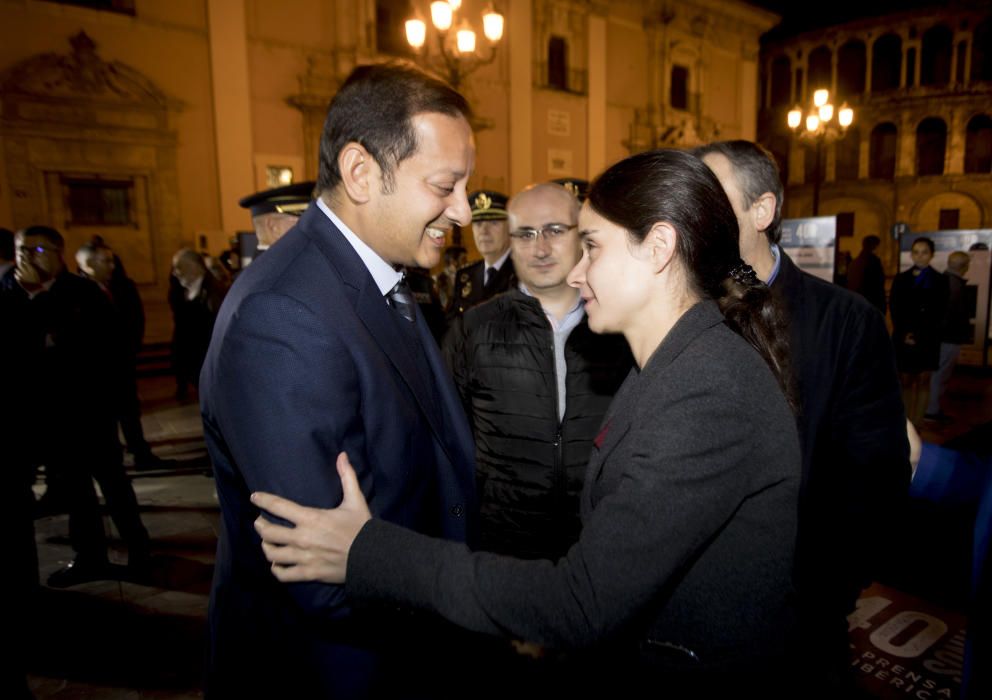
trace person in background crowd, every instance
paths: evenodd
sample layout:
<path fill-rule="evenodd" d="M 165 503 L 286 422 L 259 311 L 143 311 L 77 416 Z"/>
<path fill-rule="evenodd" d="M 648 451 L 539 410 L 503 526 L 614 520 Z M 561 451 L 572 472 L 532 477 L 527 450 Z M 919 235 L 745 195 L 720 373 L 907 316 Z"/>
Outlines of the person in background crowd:
<path fill-rule="evenodd" d="M 863 296 L 884 315 L 886 311 L 885 275 L 882 262 L 875 252 L 880 244 L 879 236 L 869 235 L 862 240 L 862 249 L 858 256 L 849 264 L 847 276 L 847 288 Z"/>
<path fill-rule="evenodd" d="M 36 504 L 33 489 L 37 467 L 33 453 L 37 446 L 31 438 L 31 429 L 34 423 L 33 382 L 37 380 L 28 370 L 35 350 L 28 334 L 22 330 L 29 327 L 30 306 L 25 304 L 15 277 L 15 237 L 12 231 L 0 228 L 0 332 L 4 333 L 0 347 L 0 383 L 6 399 L 0 403 L 0 453 L 4 465 L 0 469 L 0 491 L 4 496 L 4 506 L 0 511 L 0 528 L 5 534 L 5 557 L 3 574 L 0 578 L 0 595 L 5 602 L 4 627 L 7 638 L 16 642 L 7 646 L 4 662 L 0 666 L 0 694 L 12 698 L 33 698 L 28 688 L 27 677 L 28 662 L 27 645 L 23 644 L 37 627 L 37 595 L 40 589 L 38 558 L 34 527 Z"/>
<path fill-rule="evenodd" d="M 780 247 L 783 188 L 773 156 L 756 143 L 739 140 L 708 144 L 695 150 L 720 180 L 734 208 L 740 231 L 740 252 L 788 312 L 792 365 L 799 394 L 798 424 L 802 447 L 803 475 L 799 507 L 796 580 L 800 596 L 802 659 L 806 672 L 817 678 L 819 697 L 834 699 L 850 693 L 853 680 L 848 662 L 847 616 L 853 609 L 861 590 L 873 580 L 878 562 L 875 537 L 882 537 L 893 515 L 905 503 L 910 477 L 906 425 L 888 333 L 882 316 L 860 296 L 801 271 Z"/>
<path fill-rule="evenodd" d="M 946 308 L 941 322 L 940 335 L 941 342 L 938 369 L 932 374 L 929 401 L 923 419 L 940 422 L 948 422 L 953 419 L 941 410 L 941 402 L 948 383 L 961 351 L 961 346 L 974 343 L 974 331 L 971 320 L 976 311 L 974 303 L 968 296 L 966 292 L 968 285 L 966 277 L 970 263 L 970 256 L 962 251 L 955 251 L 948 257 L 947 268 L 944 274 L 948 291 Z"/>
<path fill-rule="evenodd" d="M 914 424 L 920 426 L 929 400 L 931 373 L 938 368 L 940 356 L 940 328 L 947 304 L 948 288 L 947 278 L 936 271 L 930 264 L 935 250 L 933 241 L 925 236 L 914 240 L 911 249 L 912 266 L 895 277 L 891 290 L 890 304 L 893 327 L 892 335 L 907 415 Z"/>
<path fill-rule="evenodd" d="M 405 279 L 436 343 L 440 346 L 448 330 L 448 321 L 441 300 L 437 285 L 429 269 L 416 266 L 405 266 Z"/>
<path fill-rule="evenodd" d="M 229 241 L 228 248 L 220 253 L 218 260 L 232 280 L 236 278 L 241 269 L 241 260 L 239 242 L 238 236 L 233 236 Z"/>
<path fill-rule="evenodd" d="M 76 261 L 81 275 L 97 283 L 113 305 L 118 353 L 118 360 L 115 364 L 118 387 L 118 418 L 127 448 L 133 456 L 135 469 L 150 469 L 163 467 L 172 463 L 153 454 L 143 432 L 137 382 L 137 358 L 142 346 L 145 324 L 143 305 L 135 283 L 128 277 L 113 250 L 98 238 L 83 245 L 76 253 Z"/>
<path fill-rule="evenodd" d="M 465 247 L 452 245 L 446 248 L 443 255 L 443 268 L 435 278 L 441 305 L 446 314 L 450 311 L 454 298 L 457 274 L 459 268 L 465 265 L 466 251 Z"/>
<path fill-rule="evenodd" d="M 713 173 L 688 152 L 667 149 L 637 154 L 611 167 L 594 182 L 578 219 L 584 254 L 567 279 L 580 292 L 592 331 L 623 333 L 637 365 L 618 392 L 594 441 L 581 501 L 582 529 L 578 540 L 559 561 L 518 559 L 482 552 L 420 534 L 370 514 L 345 453 L 337 458 L 345 498 L 334 510 L 306 508 L 270 494 L 254 494 L 254 503 L 289 528 L 261 516 L 255 523 L 277 579 L 346 582 L 349 602 L 433 611 L 469 629 L 574 651 L 577 660 L 558 688 L 578 697 L 643 695 L 645 688 L 662 688 L 673 697 L 782 697 L 789 685 L 795 616 L 792 576 L 801 455 L 794 419 L 783 387 L 788 385 L 787 342 L 779 336 L 777 306 L 767 288 L 739 258 L 735 214 Z"/>
<path fill-rule="evenodd" d="M 315 182 L 307 181 L 261 191 L 245 197 L 238 201 L 240 206 L 250 210 L 253 226 L 257 239 L 256 258 L 278 241 L 298 222 L 299 218 L 310 204 L 314 196 Z"/>
<path fill-rule="evenodd" d="M 225 292 L 223 286 L 209 271 L 201 255 L 192 249 L 184 248 L 175 253 L 172 260 L 172 273 L 170 277 L 169 303 L 173 313 L 174 325 L 172 346 L 173 364 L 177 385 L 177 399 L 187 400 L 189 386 L 197 387 L 199 383 L 199 374 L 209 345 L 214 323 Z"/>
<path fill-rule="evenodd" d="M 484 258 L 459 269 L 456 276 L 454 296 L 451 306 L 455 314 L 461 315 L 469 308 L 511 288 L 514 278 L 514 269 L 510 254 L 506 206 L 507 198 L 504 194 L 489 190 L 479 190 L 468 195 L 472 213 L 472 230 L 477 249 Z"/>
<path fill-rule="evenodd" d="M 10 330 L 19 350 L 16 370 L 28 377 L 19 408 L 26 417 L 19 440 L 30 446 L 29 458 L 34 466 L 42 465 L 68 502 L 70 541 L 76 556 L 68 565 L 50 575 L 46 583 L 52 587 L 61 588 L 111 576 L 102 513 L 92 482 L 96 478 L 115 524 L 129 549 L 128 565 L 137 572 L 145 571 L 149 555 L 149 537 L 140 518 L 134 491 L 124 473 L 117 433 L 116 392 L 106 390 L 105 383 L 117 373 L 116 332 L 111 304 L 97 284 L 68 272 L 63 259 L 64 239 L 56 230 L 43 226 L 31 226 L 18 232 L 16 274 L 4 276 L 5 312 L 19 324 Z"/>

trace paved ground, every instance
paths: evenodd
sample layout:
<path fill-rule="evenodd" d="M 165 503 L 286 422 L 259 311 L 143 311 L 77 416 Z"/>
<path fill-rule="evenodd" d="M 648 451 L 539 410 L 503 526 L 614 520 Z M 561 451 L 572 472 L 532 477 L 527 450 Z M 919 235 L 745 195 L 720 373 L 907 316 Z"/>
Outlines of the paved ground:
<path fill-rule="evenodd" d="M 172 396 L 173 387 L 169 379 L 146 379 L 141 382 L 146 434 L 158 455 L 183 460 L 178 468 L 156 472 L 132 472 L 143 519 L 152 536 L 154 557 L 150 577 L 142 581 L 98 581 L 66 590 L 43 589 L 33 640 L 29 640 L 30 664 L 29 687 L 37 698 L 200 698 L 205 638 L 205 618 L 219 515 L 212 479 L 208 475 L 197 405 L 179 405 Z M 958 419 L 950 425 L 926 425 L 922 435 L 931 442 L 942 443 L 966 433 L 973 426 L 992 421 L 992 376 L 961 372 L 953 378 L 947 410 Z M 67 540 L 67 518 L 63 515 L 37 519 L 36 528 L 42 580 L 72 557 Z M 959 589 L 941 587 L 940 581 L 949 578 L 945 571 L 940 577 L 916 578 L 911 567 L 899 571 L 900 583 L 917 595 L 923 592 L 947 607 L 964 609 Z M 120 564 L 127 560 L 116 538 L 112 559 Z M 40 482 L 35 491 L 40 495 L 45 489 Z"/>

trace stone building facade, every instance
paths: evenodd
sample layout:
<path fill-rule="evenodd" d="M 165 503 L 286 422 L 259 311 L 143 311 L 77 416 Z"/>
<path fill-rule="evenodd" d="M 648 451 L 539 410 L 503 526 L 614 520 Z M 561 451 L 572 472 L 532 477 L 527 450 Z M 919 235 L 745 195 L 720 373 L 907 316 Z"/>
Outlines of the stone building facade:
<path fill-rule="evenodd" d="M 237 231 L 250 230 L 250 219 L 237 200 L 290 174 L 297 181 L 316 176 L 318 143 L 328 101 L 354 65 L 391 56 L 413 56 L 402 37 L 403 21 L 415 13 L 430 17 L 427 0 L 0 0 L 0 226 L 17 228 L 36 223 L 52 224 L 66 235 L 70 254 L 93 234 L 101 234 L 119 253 L 142 293 L 149 315 L 149 341 L 168 339 L 171 324 L 165 303 L 170 256 L 183 245 L 218 254 Z M 589 178 L 627 154 L 659 145 L 691 145 L 710 138 L 756 137 L 759 37 L 777 22 L 777 16 L 736 0 L 501 0 L 494 4 L 505 17 L 504 36 L 493 61 L 459 77 L 476 113 L 477 165 L 470 185 L 512 192 L 532 182 L 565 176 Z M 484 0 L 464 0 L 458 12 L 480 35 Z M 470 235 L 462 240 L 474 254 Z M 427 46 L 435 47 L 431 26 Z"/>
<path fill-rule="evenodd" d="M 992 228 L 992 2 L 978 1 L 861 20 L 769 43 L 763 47 L 761 61 L 762 85 L 759 139 L 775 153 L 787 179 L 785 215 L 791 217 L 811 216 L 816 175 L 814 145 L 796 138 L 786 126 L 786 112 L 795 105 L 808 106 L 813 90 L 827 87 L 835 104 L 846 103 L 855 110 L 854 122 L 843 137 L 823 145 L 825 157 L 821 159 L 819 215 L 838 215 L 838 249 L 857 255 L 862 237 L 875 233 L 884 241 L 879 251 L 890 275 L 897 271 L 898 245 L 890 234 L 895 223 L 906 223 L 911 231 Z"/>

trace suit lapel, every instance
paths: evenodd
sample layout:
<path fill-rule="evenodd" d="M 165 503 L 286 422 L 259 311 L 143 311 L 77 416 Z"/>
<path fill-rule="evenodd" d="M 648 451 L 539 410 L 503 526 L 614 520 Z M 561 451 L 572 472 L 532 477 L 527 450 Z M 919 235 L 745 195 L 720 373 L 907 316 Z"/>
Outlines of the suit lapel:
<path fill-rule="evenodd" d="M 344 283 L 355 290 L 354 303 L 356 314 L 409 389 L 416 403 L 426 418 L 438 442 L 446 447 L 439 409 L 431 403 L 430 377 L 424 377 L 417 364 L 410 341 L 397 326 L 394 310 L 390 308 L 361 258 L 343 235 L 317 206 L 311 205 L 304 214 L 299 225 L 324 253 L 330 263 L 339 273 Z M 416 306 L 416 331 L 435 376 L 439 376 L 429 346 L 425 344 L 425 324 Z"/>

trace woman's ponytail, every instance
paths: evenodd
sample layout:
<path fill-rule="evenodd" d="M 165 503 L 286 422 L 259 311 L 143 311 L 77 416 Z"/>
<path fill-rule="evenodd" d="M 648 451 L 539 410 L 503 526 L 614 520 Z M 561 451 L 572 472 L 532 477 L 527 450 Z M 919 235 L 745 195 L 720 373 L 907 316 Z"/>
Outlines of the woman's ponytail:
<path fill-rule="evenodd" d="M 781 305 L 773 296 L 768 286 L 759 279 L 750 265 L 740 261 L 730 272 L 721 284 L 721 294 L 715 295 L 717 303 L 725 318 L 727 325 L 749 342 L 765 360 L 775 376 L 791 407 L 795 410 L 797 405 L 789 361 L 789 329 Z"/>

